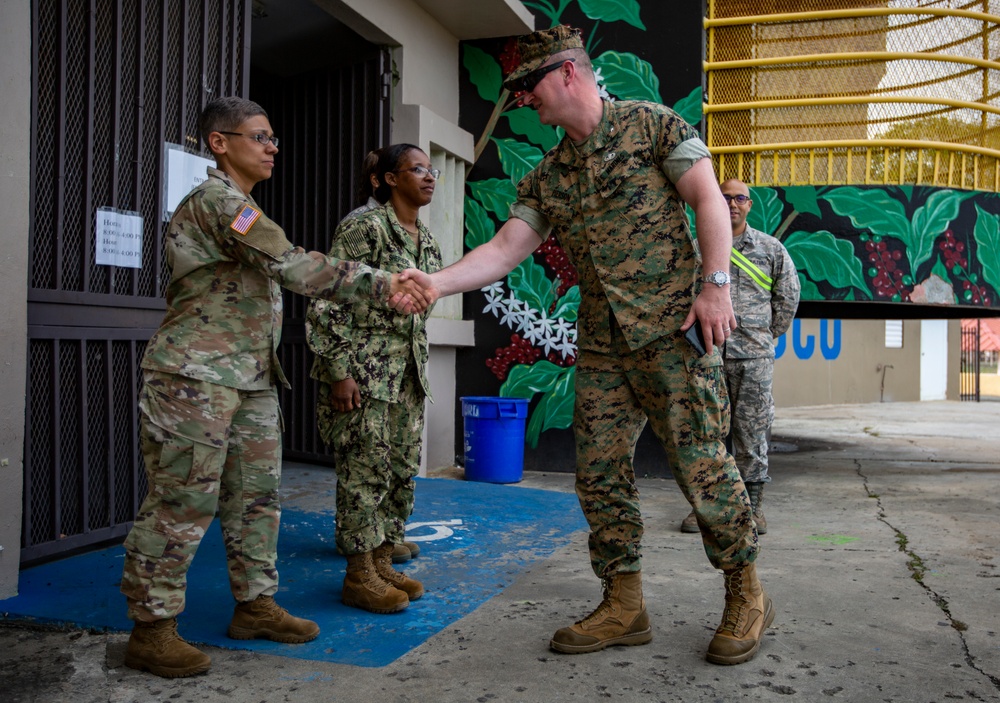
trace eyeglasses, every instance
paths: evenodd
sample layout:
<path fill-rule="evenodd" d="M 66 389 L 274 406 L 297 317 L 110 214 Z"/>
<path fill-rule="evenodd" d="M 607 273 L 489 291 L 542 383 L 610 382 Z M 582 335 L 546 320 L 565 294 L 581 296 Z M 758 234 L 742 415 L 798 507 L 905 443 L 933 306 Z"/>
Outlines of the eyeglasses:
<path fill-rule="evenodd" d="M 250 134 L 224 131 L 220 131 L 221 134 L 240 136 L 246 136 L 252 139 L 258 143 L 266 146 L 269 142 L 278 148 L 279 138 L 273 136 L 269 136 L 263 133 L 254 133 Z"/>
<path fill-rule="evenodd" d="M 532 92 L 546 75 L 560 68 L 566 62 L 575 62 L 575 58 L 569 58 L 540 68 L 533 71 L 527 74 L 517 82 L 509 86 L 509 89 L 516 91 Z"/>
<path fill-rule="evenodd" d="M 741 194 L 734 195 L 722 194 L 727 204 L 732 202 L 734 200 L 739 204 L 743 204 L 750 200 L 749 196 Z"/>
<path fill-rule="evenodd" d="M 411 168 L 396 170 L 392 173 L 410 172 L 414 173 L 417 177 L 422 178 L 427 175 L 430 175 L 435 180 L 439 178 L 440 174 L 440 170 L 435 168 L 428 168 L 421 166 L 416 166 Z"/>

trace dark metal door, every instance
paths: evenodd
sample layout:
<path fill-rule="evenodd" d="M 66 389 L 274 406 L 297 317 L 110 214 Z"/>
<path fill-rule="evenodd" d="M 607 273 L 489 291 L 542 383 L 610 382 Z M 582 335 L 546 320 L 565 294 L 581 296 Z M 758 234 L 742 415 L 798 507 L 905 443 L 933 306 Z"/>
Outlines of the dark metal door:
<path fill-rule="evenodd" d="M 978 318 L 974 320 L 963 321 L 961 332 L 960 398 L 963 401 L 980 401 L 980 356 L 981 322 Z"/>
<path fill-rule="evenodd" d="M 367 53 L 354 53 L 351 63 L 290 77 L 275 77 L 256 71 L 252 74 L 250 97 L 266 109 L 276 134 L 280 135 L 281 145 L 274 177 L 260 184 L 254 195 L 264 211 L 284 228 L 290 241 L 309 250 L 327 251 L 336 225 L 357 203 L 358 177 L 364 155 L 387 143 L 389 134 L 389 53 L 371 44 Z M 305 339 L 304 321 L 308 299 L 286 292 L 284 322 L 279 357 L 292 388 L 279 390 L 285 426 L 284 457 L 328 465 L 333 462 L 316 431 L 315 408 L 317 385 L 310 377 L 312 357 Z"/>
<path fill-rule="evenodd" d="M 22 563 L 27 564 L 124 537 L 146 490 L 138 444 L 136 401 L 141 354 L 161 319 L 166 277 L 161 245 L 164 142 L 200 149 L 196 120 L 206 101 L 218 95 L 247 95 L 250 0 L 35 0 L 32 4 L 33 97 L 31 135 L 32 185 L 28 311 L 28 353 Z M 95 216 L 102 206 L 141 213 L 143 223 L 140 269 L 95 264 Z"/>

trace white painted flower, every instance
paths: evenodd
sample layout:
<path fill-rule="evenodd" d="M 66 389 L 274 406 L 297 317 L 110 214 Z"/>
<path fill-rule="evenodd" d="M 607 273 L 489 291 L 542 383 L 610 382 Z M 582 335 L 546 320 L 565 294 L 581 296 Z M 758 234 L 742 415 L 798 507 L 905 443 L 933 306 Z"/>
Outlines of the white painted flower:
<path fill-rule="evenodd" d="M 495 291 L 490 291 L 486 293 L 487 304 L 482 313 L 490 313 L 498 317 L 502 313 L 504 308 L 502 295 L 493 293 Z"/>
<path fill-rule="evenodd" d="M 506 308 L 500 322 L 512 329 L 516 327 L 519 331 L 523 326 L 523 319 L 524 313 L 522 309 L 523 303 L 519 300 L 511 293 L 510 297 L 505 302 Z"/>
<path fill-rule="evenodd" d="M 543 340 L 545 335 L 545 328 L 540 325 L 530 325 L 525 328 L 523 332 L 523 338 L 538 347 Z"/>
<path fill-rule="evenodd" d="M 594 68 L 594 74 L 599 92 L 600 96 L 610 102 L 614 102 L 615 98 L 609 94 L 603 82 L 603 79 L 600 68 Z"/>

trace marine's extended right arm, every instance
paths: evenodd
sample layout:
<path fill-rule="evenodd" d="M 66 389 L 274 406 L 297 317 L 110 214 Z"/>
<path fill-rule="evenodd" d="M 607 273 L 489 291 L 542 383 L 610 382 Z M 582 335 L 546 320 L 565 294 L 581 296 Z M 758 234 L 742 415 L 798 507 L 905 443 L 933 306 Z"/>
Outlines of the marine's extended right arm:
<path fill-rule="evenodd" d="M 478 289 L 501 279 L 509 273 L 542 243 L 541 237 L 526 221 L 517 217 L 511 217 L 498 231 L 492 239 L 469 252 L 457 262 L 430 275 L 431 280 L 438 293 L 442 296 Z"/>

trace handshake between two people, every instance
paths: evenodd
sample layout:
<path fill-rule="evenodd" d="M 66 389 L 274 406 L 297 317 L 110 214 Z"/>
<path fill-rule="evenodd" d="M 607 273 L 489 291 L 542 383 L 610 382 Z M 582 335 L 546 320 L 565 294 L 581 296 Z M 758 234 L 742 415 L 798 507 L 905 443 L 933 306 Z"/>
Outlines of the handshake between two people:
<path fill-rule="evenodd" d="M 407 314 L 421 313 L 428 309 L 440 296 L 440 292 L 435 288 L 431 275 L 418 269 L 411 268 L 405 270 L 400 274 L 392 274 L 391 279 L 389 305 L 395 311 Z"/>

